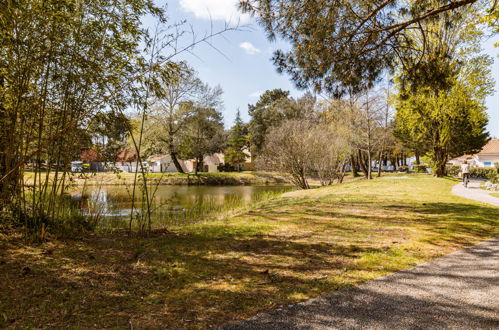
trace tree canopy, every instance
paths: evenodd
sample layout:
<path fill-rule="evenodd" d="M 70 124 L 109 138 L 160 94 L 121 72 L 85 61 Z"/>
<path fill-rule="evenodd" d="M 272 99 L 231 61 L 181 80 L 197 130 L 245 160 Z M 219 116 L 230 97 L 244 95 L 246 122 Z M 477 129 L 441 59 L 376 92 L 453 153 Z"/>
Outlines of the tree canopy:
<path fill-rule="evenodd" d="M 474 22 L 476 18 L 476 12 L 472 10 L 463 10 L 457 15 L 444 14 L 440 20 L 429 22 L 421 26 L 425 33 L 407 34 L 407 42 L 414 46 L 410 49 L 404 52 L 404 61 L 399 69 L 398 78 L 399 92 L 397 96 L 396 134 L 408 147 L 415 146 L 430 154 L 436 176 L 445 175 L 445 166 L 449 156 L 454 157 L 467 153 L 477 153 L 487 141 L 488 135 L 486 128 L 488 121 L 484 99 L 492 92 L 494 84 L 490 74 L 491 59 L 486 56 L 477 54 L 480 50 L 479 43 L 481 34 Z M 420 50 L 424 47 L 425 51 Z"/>
<path fill-rule="evenodd" d="M 243 11 L 253 14 L 264 29 L 270 39 L 281 38 L 290 43 L 292 48 L 288 51 L 279 50 L 274 53 L 273 60 L 279 71 L 288 73 L 299 88 L 313 88 L 318 91 L 324 90 L 338 97 L 347 92 L 354 93 L 371 86 L 385 69 L 392 69 L 399 52 L 403 47 L 405 32 L 419 27 L 422 22 L 438 18 L 441 14 L 469 6 L 486 7 L 489 2 L 477 0 L 421 0 L 413 1 L 391 0 L 354 0 L 350 1 L 330 0 L 241 0 L 240 5 Z"/>
<path fill-rule="evenodd" d="M 243 164 L 248 156 L 245 151 L 249 149 L 249 138 L 247 125 L 243 122 L 240 115 L 240 111 L 238 109 L 234 125 L 231 129 L 228 136 L 227 143 L 227 147 L 225 151 L 225 162 L 231 165 L 237 170 L 241 170 L 241 164 Z"/>

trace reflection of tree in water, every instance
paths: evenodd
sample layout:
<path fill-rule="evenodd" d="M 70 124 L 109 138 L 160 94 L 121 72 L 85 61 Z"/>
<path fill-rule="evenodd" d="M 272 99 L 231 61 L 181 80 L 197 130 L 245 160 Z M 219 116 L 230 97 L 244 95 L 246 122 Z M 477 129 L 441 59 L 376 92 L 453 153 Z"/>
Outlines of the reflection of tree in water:
<path fill-rule="evenodd" d="M 251 203 L 262 198 L 266 193 L 283 192 L 289 190 L 289 187 L 283 187 L 267 186 L 263 187 L 247 186 L 220 187 L 204 186 L 159 186 L 153 200 L 153 213 L 154 221 L 158 224 L 182 224 L 192 222 L 210 216 L 219 212 L 228 211 Z M 113 223 L 119 226 L 121 217 L 125 218 L 130 214 L 132 201 L 125 186 L 110 186 L 106 187 L 86 187 L 85 194 L 74 194 L 71 201 L 89 216 L 97 214 L 104 217 L 114 218 Z"/>

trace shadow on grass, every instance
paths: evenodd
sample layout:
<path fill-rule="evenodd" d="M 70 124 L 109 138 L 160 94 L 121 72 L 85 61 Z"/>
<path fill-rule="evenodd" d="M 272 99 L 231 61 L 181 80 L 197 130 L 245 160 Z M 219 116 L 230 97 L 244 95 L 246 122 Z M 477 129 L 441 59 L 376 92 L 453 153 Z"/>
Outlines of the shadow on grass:
<path fill-rule="evenodd" d="M 413 328 L 431 329 L 452 328 L 476 328 L 491 329 L 499 327 L 499 319 L 494 299 L 487 299 L 497 286 L 495 275 L 496 268 L 493 261 L 498 255 L 497 245 L 499 241 L 497 238 L 490 243 L 460 252 L 457 256 L 440 260 L 414 268 L 353 288 L 342 290 L 305 303 L 290 306 L 265 314 L 259 315 L 253 319 L 227 325 L 222 329 L 257 329 L 330 328 L 333 324 L 335 328 L 380 328 L 384 329 Z M 476 267 L 470 266 L 477 263 L 476 257 L 483 258 Z M 469 292 L 475 292 L 473 298 L 465 295 Z"/>
<path fill-rule="evenodd" d="M 158 235 L 147 238 L 133 237 L 117 234 L 92 237 L 78 241 L 64 241 L 30 247 L 17 240 L 0 242 L 0 273 L 5 274 L 5 280 L 0 281 L 0 327 L 83 327 L 200 328 L 221 324 L 272 309 L 283 303 L 293 302 L 356 284 L 377 275 L 406 268 L 417 260 L 410 257 L 419 251 L 400 251 L 392 241 L 410 240 L 410 229 L 416 229 L 424 233 L 414 244 L 421 242 L 439 246 L 443 243 L 457 247 L 497 234 L 498 208 L 452 203 L 417 203 L 409 204 L 381 201 L 375 204 L 365 201 L 354 202 L 314 201 L 314 208 L 309 201 L 287 201 L 277 200 L 264 205 L 256 212 L 249 212 L 236 224 L 207 224 L 193 227 L 184 233 Z M 404 313 L 399 296 L 378 296 L 374 293 L 367 293 L 367 301 L 385 298 L 396 312 Z M 455 302 L 450 302 L 447 308 L 457 308 Z M 340 234 L 345 236 L 341 242 L 338 238 Z M 397 260 L 407 256 L 408 261 Z"/>
<path fill-rule="evenodd" d="M 276 306 L 272 302 L 286 301 L 293 294 L 317 294 L 344 287 L 345 283 L 331 276 L 326 280 L 315 280 L 319 275 L 347 267 L 362 253 L 376 251 L 372 248 L 357 246 L 340 246 L 329 243 L 302 243 L 283 241 L 277 237 L 256 235 L 248 237 L 243 230 L 235 234 L 227 232 L 226 226 L 209 226 L 197 233 L 185 235 L 164 235 L 147 239 L 112 236 L 85 239 L 81 241 L 65 241 L 54 247 L 39 246 L 20 251 L 10 245 L 9 252 L 0 256 L 5 263 L 0 266 L 0 272 L 9 276 L 0 283 L 0 315 L 8 315 L 0 321 L 0 326 L 25 327 L 63 327 L 69 324 L 84 327 L 127 327 L 131 325 L 145 327 L 189 328 L 221 323 Z M 261 301 L 271 302 L 262 307 Z M 18 242 L 9 242 L 19 248 Z"/>

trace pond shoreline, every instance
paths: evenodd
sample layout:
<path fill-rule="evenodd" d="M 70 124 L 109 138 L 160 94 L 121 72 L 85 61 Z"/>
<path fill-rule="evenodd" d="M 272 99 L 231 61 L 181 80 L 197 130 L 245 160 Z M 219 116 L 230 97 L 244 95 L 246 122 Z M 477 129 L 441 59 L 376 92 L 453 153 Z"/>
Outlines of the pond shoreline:
<path fill-rule="evenodd" d="M 167 185 L 198 186 L 202 185 L 211 186 L 219 186 L 223 185 L 230 186 L 257 185 L 287 185 L 291 184 L 289 177 L 281 173 L 267 172 L 247 172 L 235 173 L 223 172 L 221 173 L 199 173 L 197 176 L 193 174 L 171 173 L 148 173 L 147 176 L 150 185 Z M 83 174 L 75 173 L 70 173 L 69 179 L 68 183 L 75 186 L 108 186 L 133 185 L 135 173 L 87 173 Z M 25 185 L 32 185 L 34 181 L 34 173 L 27 172 L 25 175 Z M 49 175 L 49 180 L 52 180 L 53 175 Z M 141 180 L 140 174 L 138 179 Z"/>

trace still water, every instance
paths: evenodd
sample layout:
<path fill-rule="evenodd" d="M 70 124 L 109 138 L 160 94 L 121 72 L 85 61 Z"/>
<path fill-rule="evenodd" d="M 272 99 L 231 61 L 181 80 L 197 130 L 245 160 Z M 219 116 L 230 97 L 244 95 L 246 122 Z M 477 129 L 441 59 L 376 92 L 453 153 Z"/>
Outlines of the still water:
<path fill-rule="evenodd" d="M 156 190 L 152 188 L 151 204 L 153 222 L 158 225 L 179 225 L 192 223 L 260 201 L 275 197 L 295 188 L 288 186 L 158 186 Z M 90 217 L 99 218 L 99 223 L 103 226 L 118 227 L 122 226 L 130 219 L 132 211 L 132 194 L 131 187 L 121 186 L 96 186 L 94 187 L 86 187 L 84 192 L 74 192 L 71 197 L 84 214 Z M 140 197 L 136 197 L 134 205 L 134 217 L 139 219 L 146 208 L 145 204 Z M 141 191 L 137 190 L 136 195 L 142 195 Z"/>

